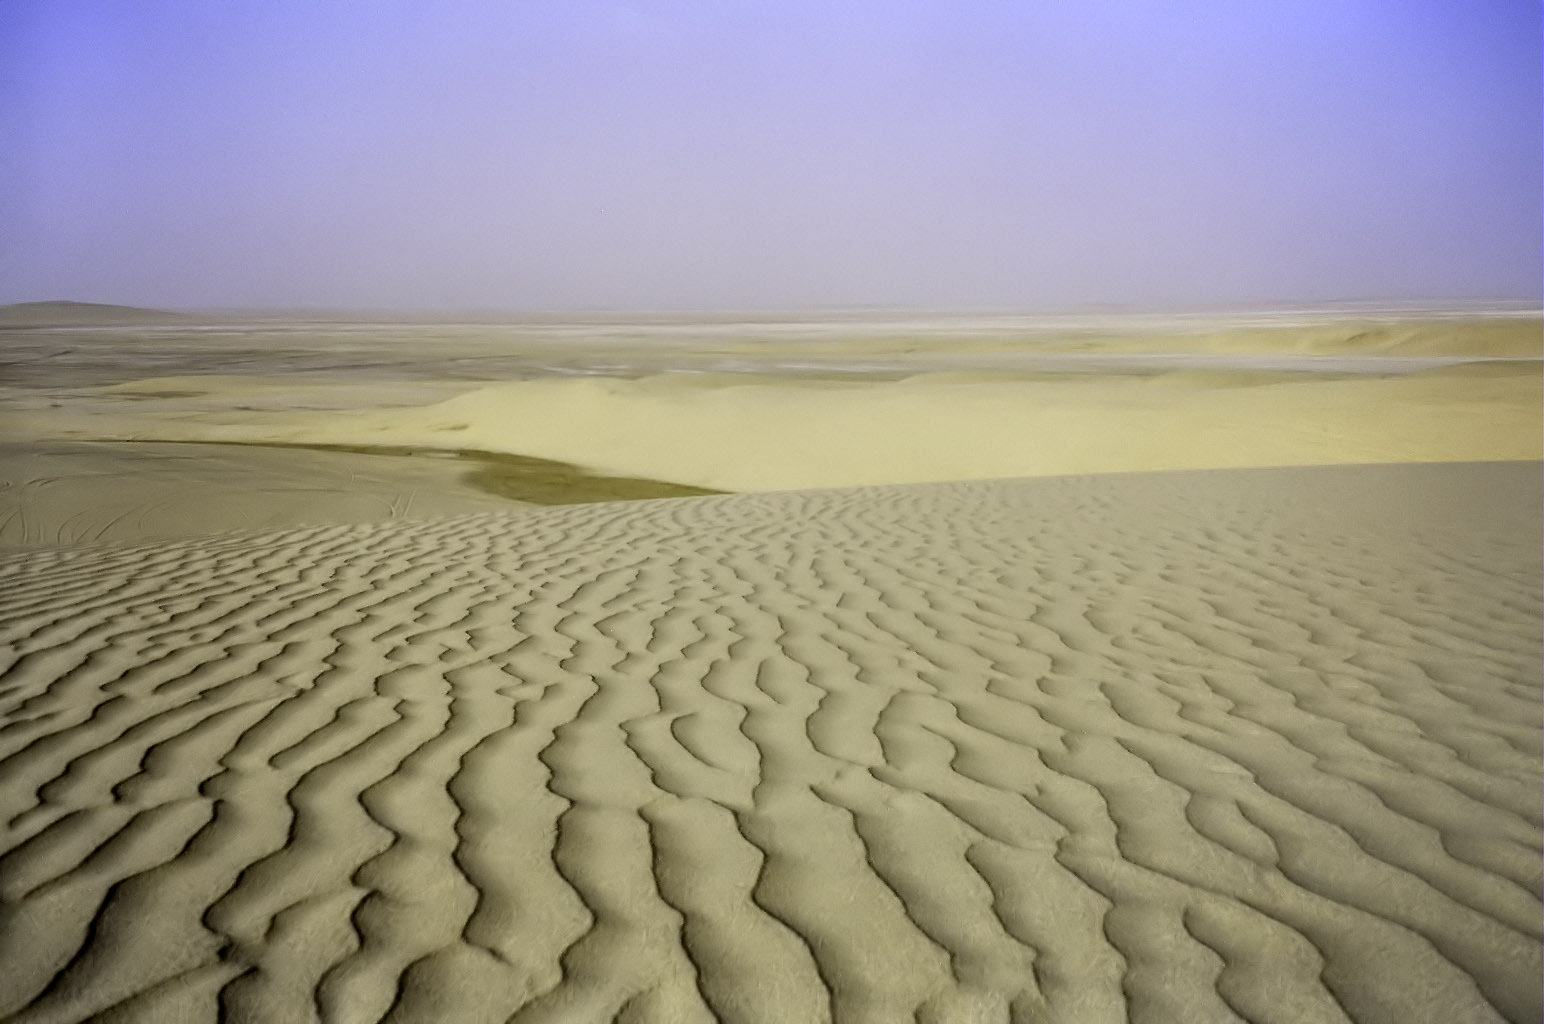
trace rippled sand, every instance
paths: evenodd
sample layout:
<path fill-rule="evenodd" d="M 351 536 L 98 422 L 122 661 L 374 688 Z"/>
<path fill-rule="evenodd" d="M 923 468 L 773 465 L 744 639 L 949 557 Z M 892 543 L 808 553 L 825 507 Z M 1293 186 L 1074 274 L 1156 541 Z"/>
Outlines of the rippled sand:
<path fill-rule="evenodd" d="M 372 1021 L 1227 1021 L 1538 1021 L 1540 1011 L 1540 466 L 1528 462 L 1192 472 L 857 488 L 592 505 L 0 554 L 0 1016 L 11 1021 Z"/>

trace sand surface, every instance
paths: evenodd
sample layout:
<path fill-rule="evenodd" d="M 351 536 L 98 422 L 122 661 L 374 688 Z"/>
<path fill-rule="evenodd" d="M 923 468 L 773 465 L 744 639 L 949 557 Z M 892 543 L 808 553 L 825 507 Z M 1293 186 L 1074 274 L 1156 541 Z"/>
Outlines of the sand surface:
<path fill-rule="evenodd" d="M 928 372 L 901 379 L 836 380 L 773 374 L 653 374 L 640 378 L 552 377 L 501 383 L 464 382 L 447 398 L 443 382 L 367 388 L 322 382 L 277 384 L 228 377 L 149 379 L 64 396 L 58 409 L 35 407 L 43 400 L 30 392 L 0 408 L 0 431 L 16 442 L 219 442 L 244 445 L 316 445 L 518 454 L 582 467 L 595 473 L 644 478 L 722 491 L 751 491 L 1108 472 L 1359 463 L 1540 459 L 1544 454 L 1544 379 L 1537 361 L 1470 364 L 1391 375 L 1284 374 L 1244 370 L 1044 375 L 974 371 Z M 15 460 L 0 466 L 13 488 L 48 478 L 63 509 L 65 484 Z M 267 500 L 254 492 L 254 512 Z M 78 511 L 95 516 L 87 500 Z"/>
<path fill-rule="evenodd" d="M 480 491 L 464 482 L 468 471 L 462 460 L 267 447 L 190 444 L 71 442 L 0 443 L 0 548 L 71 546 L 90 543 L 159 540 L 292 525 L 391 520 L 480 511 L 507 511 L 517 503 Z"/>
<path fill-rule="evenodd" d="M 341 416 L 317 414 L 197 426 L 223 439 L 257 441 L 312 439 L 355 444 L 400 444 L 518 451 L 595 468 L 723 490 L 743 491 L 1151 470 L 1479 459 L 1537 459 L 1544 455 L 1540 418 L 1544 379 L 1533 365 L 1525 370 L 1429 370 L 1394 378 L 1309 380 L 1178 371 L 1147 377 L 1095 375 L 1051 380 L 961 372 L 924 374 L 893 383 L 746 382 L 718 377 L 655 376 L 636 380 L 554 379 L 489 386 L 421 409 Z"/>
<path fill-rule="evenodd" d="M 0 554 L 0 1017 L 10 1021 L 637 1021 L 1474 1022 L 1540 1019 L 1540 465 L 1499 462 L 1123 475 L 865 488 L 606 504 Z"/>
<path fill-rule="evenodd" d="M 1108 472 L 1362 463 L 1544 458 L 1544 336 L 1537 313 L 1403 318 L 1214 317 L 1146 325 L 1084 318 L 1077 325 L 1020 318 L 625 322 L 536 322 L 503 324 L 206 323 L 179 327 L 6 329 L 0 393 L 0 438 L 15 445 L 103 442 L 313 445 L 508 454 L 554 461 L 597 473 L 729 492 Z M 219 491 L 243 457 L 269 482 L 252 494 L 249 511 L 261 525 L 339 520 L 384 497 L 383 519 L 413 496 L 412 481 L 360 483 L 360 499 L 331 518 L 286 496 L 307 486 L 304 474 L 285 486 L 258 457 L 210 449 L 207 473 L 184 458 L 183 480 Z M 109 523 L 66 474 L 37 473 L 15 448 L 0 473 L 15 495 L 48 490 L 51 508 L 74 519 L 79 536 L 121 536 L 132 515 Z M 481 509 L 460 481 L 448 481 L 431 507 L 438 513 Z M 381 464 L 349 467 L 333 452 L 338 492 L 378 474 Z"/>
<path fill-rule="evenodd" d="M 1541 1009 L 1541 345 L 1538 311 L 1470 308 L 1131 316 L 534 317 L 518 322 L 202 317 L 76 304 L 0 307 L 0 1021 L 371 1021 L 1314 1022 L 1539 1021 Z M 747 493 L 620 503 L 693 486 Z"/>

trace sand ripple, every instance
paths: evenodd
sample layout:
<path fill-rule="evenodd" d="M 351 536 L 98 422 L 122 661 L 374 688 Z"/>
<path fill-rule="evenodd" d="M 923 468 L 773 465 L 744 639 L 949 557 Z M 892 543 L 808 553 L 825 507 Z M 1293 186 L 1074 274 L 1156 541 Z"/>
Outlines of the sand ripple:
<path fill-rule="evenodd" d="M 8 1020 L 537 1021 L 1538 1021 L 1541 961 L 1538 465 L 1492 464 L 1230 472 L 910 486 L 601 505 L 0 556 L 0 1016 Z"/>

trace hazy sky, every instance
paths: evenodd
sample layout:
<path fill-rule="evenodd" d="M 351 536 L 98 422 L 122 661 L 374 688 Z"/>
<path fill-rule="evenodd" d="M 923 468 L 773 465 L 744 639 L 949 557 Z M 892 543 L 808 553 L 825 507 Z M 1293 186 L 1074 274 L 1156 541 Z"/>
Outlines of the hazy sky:
<path fill-rule="evenodd" d="M 1023 0 L 1012 2 L 430 0 L 3 0 L 0 4 L 0 301 L 63 298 L 170 306 L 287 306 L 717 308 L 834 305 L 1050 307 L 1355 298 L 1536 297 L 1540 294 L 1541 152 L 1540 2 L 1527 0 Z"/>

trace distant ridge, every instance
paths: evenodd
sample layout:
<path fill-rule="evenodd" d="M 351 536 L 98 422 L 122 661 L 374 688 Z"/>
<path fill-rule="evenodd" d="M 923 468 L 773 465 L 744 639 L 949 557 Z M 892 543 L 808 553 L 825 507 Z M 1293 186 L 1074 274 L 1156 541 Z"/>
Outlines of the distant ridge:
<path fill-rule="evenodd" d="M 105 326 L 123 324 L 156 324 L 185 322 L 189 318 L 182 314 L 168 311 L 128 306 L 69 301 L 42 301 L 18 303 L 0 306 L 0 327 Z"/>

